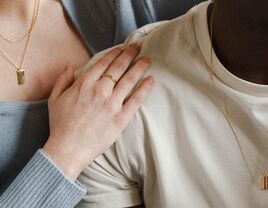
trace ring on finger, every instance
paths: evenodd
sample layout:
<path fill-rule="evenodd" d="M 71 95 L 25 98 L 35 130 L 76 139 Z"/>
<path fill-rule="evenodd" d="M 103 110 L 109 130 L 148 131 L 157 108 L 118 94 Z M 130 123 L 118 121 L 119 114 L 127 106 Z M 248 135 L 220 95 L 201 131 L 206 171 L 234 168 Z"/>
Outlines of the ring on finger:
<path fill-rule="evenodd" d="M 114 87 L 116 85 L 118 81 L 115 79 L 114 79 L 112 75 L 106 73 L 102 75 L 101 78 L 107 78 L 111 80 L 114 84 Z"/>

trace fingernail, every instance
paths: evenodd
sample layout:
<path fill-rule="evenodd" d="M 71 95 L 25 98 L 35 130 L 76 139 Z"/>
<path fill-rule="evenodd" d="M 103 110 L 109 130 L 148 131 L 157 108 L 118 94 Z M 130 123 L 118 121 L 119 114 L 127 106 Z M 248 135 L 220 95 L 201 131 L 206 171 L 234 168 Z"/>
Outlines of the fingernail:
<path fill-rule="evenodd" d="M 72 70 L 72 68 L 71 64 L 67 63 L 69 64 L 66 65 L 65 72 L 68 72 Z"/>
<path fill-rule="evenodd" d="M 133 43 L 129 46 L 137 48 L 138 50 L 140 48 L 140 44 L 136 42 L 134 43 Z"/>
<path fill-rule="evenodd" d="M 147 64 L 151 64 L 151 59 L 148 57 L 144 57 L 143 60 L 145 60 L 145 61 L 149 63 Z"/>
<path fill-rule="evenodd" d="M 150 84 L 153 84 L 154 82 L 154 77 L 150 75 L 146 77 L 146 78 Z"/>
<path fill-rule="evenodd" d="M 119 46 L 115 49 L 118 49 L 123 50 L 124 48 L 124 46 L 122 45 Z"/>

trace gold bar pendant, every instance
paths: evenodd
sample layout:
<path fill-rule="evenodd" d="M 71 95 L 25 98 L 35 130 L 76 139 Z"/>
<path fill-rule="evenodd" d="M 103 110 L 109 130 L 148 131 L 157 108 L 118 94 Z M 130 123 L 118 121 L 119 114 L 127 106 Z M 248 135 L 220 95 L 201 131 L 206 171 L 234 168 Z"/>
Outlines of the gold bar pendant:
<path fill-rule="evenodd" d="M 261 175 L 260 178 L 260 182 L 259 186 L 260 184 L 260 189 L 263 190 L 267 190 L 268 188 L 268 176 L 266 175 Z"/>
<path fill-rule="evenodd" d="M 25 77 L 24 70 L 22 69 L 18 69 L 17 71 L 17 75 L 18 83 L 19 85 L 23 85 L 25 82 Z"/>

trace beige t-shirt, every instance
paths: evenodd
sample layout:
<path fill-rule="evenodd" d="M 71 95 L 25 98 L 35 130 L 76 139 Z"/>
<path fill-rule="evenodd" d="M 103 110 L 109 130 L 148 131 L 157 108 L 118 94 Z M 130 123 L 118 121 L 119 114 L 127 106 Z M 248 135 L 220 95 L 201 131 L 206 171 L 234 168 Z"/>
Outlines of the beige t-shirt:
<path fill-rule="evenodd" d="M 207 8 L 210 2 L 205 2 L 195 7 L 185 15 L 174 20 L 158 24 L 156 28 L 142 38 L 143 44 L 141 56 L 151 56 L 152 62 L 148 74 L 154 75 L 156 82 L 156 86 L 146 102 L 117 142 L 103 155 L 96 159 L 94 163 L 83 172 L 79 179 L 88 189 L 87 195 L 78 207 L 88 208 L 97 207 L 129 207 L 140 204 L 145 203 L 146 208 L 248 208 L 260 208 L 268 207 L 268 191 L 259 190 L 258 181 L 260 175 L 255 165 L 262 169 L 268 166 L 268 86 L 251 83 L 241 79 L 228 72 L 213 53 L 214 58 L 215 84 L 222 98 L 226 95 L 226 107 L 230 115 L 231 122 L 245 151 L 246 161 L 235 138 L 221 110 L 210 77 L 209 69 L 210 63 L 210 41 L 207 22 Z"/>

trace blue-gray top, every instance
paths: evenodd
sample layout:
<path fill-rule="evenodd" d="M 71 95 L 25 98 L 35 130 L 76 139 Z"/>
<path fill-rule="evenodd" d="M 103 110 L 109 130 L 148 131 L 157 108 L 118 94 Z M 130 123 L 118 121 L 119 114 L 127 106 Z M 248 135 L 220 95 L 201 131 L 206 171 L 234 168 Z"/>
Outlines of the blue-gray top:
<path fill-rule="evenodd" d="M 57 167 L 40 149 L 44 144 L 49 135 L 49 126 L 47 102 L 45 100 L 28 103 L 12 102 L 0 102 L 0 207 L 6 208 L 17 207 L 23 208 L 40 207 L 73 207 L 81 200 L 85 193 L 83 186 L 77 182 L 73 183 L 67 179 L 64 175 Z M 168 19 L 178 16 L 184 12 L 200 0 L 136 0 L 70 0 L 62 0 L 62 3 L 75 27 L 91 53 L 94 53 L 122 42 L 130 32 L 143 25 L 151 22 Z"/>

